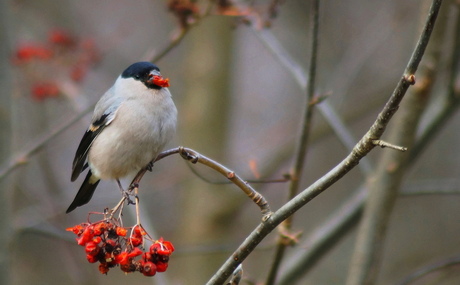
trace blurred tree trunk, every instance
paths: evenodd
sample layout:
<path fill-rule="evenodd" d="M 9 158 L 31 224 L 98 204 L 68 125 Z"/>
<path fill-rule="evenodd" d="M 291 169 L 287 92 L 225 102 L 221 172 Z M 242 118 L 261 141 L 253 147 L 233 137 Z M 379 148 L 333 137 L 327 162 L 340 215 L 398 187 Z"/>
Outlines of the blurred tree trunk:
<path fill-rule="evenodd" d="M 2 93 L 0 97 L 0 160 L 3 164 L 10 160 L 11 148 L 11 112 L 12 80 L 9 61 L 10 47 L 10 38 L 8 33 L 9 29 L 8 4 L 8 0 L 0 0 L 0 42 L 2 43 L 0 46 L 0 88 Z M 9 179 L 5 178 L 0 183 L 0 271 L 0 284 L 9 284 L 10 278 L 10 256 L 9 251 L 11 238 L 10 209 L 10 194 Z"/>
<path fill-rule="evenodd" d="M 184 44 L 188 52 L 184 62 L 183 68 L 186 80 L 183 85 L 185 91 L 182 112 L 179 116 L 183 137 L 180 143 L 185 146 L 190 147 L 211 158 L 221 162 L 226 155 L 227 139 L 227 119 L 229 111 L 229 75 L 231 71 L 232 33 L 230 20 L 222 17 L 212 17 L 206 19 L 200 26 L 193 30 Z M 208 184 L 197 177 L 192 176 L 184 187 L 181 206 L 181 220 L 179 233 L 185 243 L 192 245 L 210 245 L 226 239 L 229 223 L 222 221 L 228 219 L 230 195 L 235 194 L 234 191 L 225 191 L 225 186 L 219 186 Z M 222 259 L 216 260 L 215 256 L 206 255 L 184 259 L 183 269 L 186 269 L 183 276 L 187 276 L 187 284 L 203 284 L 213 273 Z M 202 172 L 211 175 L 215 178 L 214 173 Z M 200 173 L 204 168 L 196 168 Z M 219 177 L 215 179 L 226 179 Z"/>

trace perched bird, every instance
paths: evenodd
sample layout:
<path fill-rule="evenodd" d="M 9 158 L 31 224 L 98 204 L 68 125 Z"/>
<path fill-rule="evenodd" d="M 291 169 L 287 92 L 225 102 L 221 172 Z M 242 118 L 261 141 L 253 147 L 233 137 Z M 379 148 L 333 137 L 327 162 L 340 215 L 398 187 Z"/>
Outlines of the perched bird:
<path fill-rule="evenodd" d="M 85 133 L 77 149 L 73 163 L 71 181 L 75 181 L 84 170 L 89 167 L 87 175 L 76 196 L 66 212 L 67 213 L 89 202 L 100 180 L 116 179 L 122 193 L 124 191 L 119 180 L 124 177 L 135 174 L 142 169 L 148 166 L 150 162 L 154 160 L 175 132 L 177 116 L 177 111 L 168 88 L 169 80 L 162 77 L 157 66 L 148 62 L 137 62 L 125 69 L 112 86 L 101 98 L 96 105 L 89 127 Z"/>

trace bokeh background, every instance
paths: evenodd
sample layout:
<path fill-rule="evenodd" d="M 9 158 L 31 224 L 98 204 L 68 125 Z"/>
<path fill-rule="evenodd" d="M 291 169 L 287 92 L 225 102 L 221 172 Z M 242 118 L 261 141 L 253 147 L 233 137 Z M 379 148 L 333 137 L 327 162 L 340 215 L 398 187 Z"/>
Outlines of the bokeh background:
<path fill-rule="evenodd" d="M 223 184 L 225 178 L 202 166 L 190 165 L 177 155 L 162 160 L 154 166 L 154 172 L 146 174 L 140 185 L 142 223 L 151 235 L 172 241 L 176 247 L 167 272 L 148 278 L 138 273 L 126 275 L 118 270 L 111 270 L 107 276 L 99 274 L 97 265 L 86 262 L 84 251 L 65 228 L 86 221 L 89 211 L 101 211 L 116 204 L 120 197 L 116 182 L 102 182 L 90 203 L 67 215 L 65 211 L 83 180 L 70 183 L 71 162 L 80 139 L 88 125 L 92 106 L 125 68 L 133 62 L 153 59 L 181 35 L 181 26 L 177 16 L 167 7 L 174 1 L 122 0 L 100 1 L 50 1 L 2 0 L 0 5 L 1 31 L 1 170 L 10 169 L 1 179 L 0 223 L 3 279 L 9 284 L 204 284 L 261 220 L 259 209 L 235 185 Z M 187 18 L 191 26 L 177 45 L 155 62 L 171 83 L 170 89 L 179 112 L 178 134 L 167 147 L 186 146 L 220 162 L 248 180 L 281 179 L 291 169 L 305 102 L 305 90 L 268 46 L 277 43 L 296 65 L 308 71 L 311 33 L 310 1 L 274 1 L 278 15 L 272 19 L 266 1 L 234 1 L 239 9 L 227 11 L 230 16 L 213 9 L 208 16 Z M 415 45 L 426 13 L 426 0 L 321 1 L 316 95 L 322 95 L 344 124 L 344 130 L 358 140 L 369 128 L 399 80 Z M 454 114 L 410 167 L 400 190 L 430 195 L 402 195 L 397 201 L 390 220 L 378 284 L 395 284 L 419 268 L 460 255 L 460 191 L 459 116 Z M 336 184 L 302 208 L 294 217 L 293 230 L 303 233 L 297 245 L 288 249 L 280 271 L 280 276 L 309 248 L 304 242 L 311 232 L 320 225 L 370 177 L 357 167 Z M 338 137 L 322 114 L 317 111 L 314 116 L 307 159 L 300 187 L 305 188 L 341 161 L 350 151 Z M 459 16 L 455 1 L 444 1 L 435 32 L 443 35 L 434 39 L 440 51 L 436 82 L 419 128 L 421 132 L 439 108 L 448 91 L 449 71 L 460 62 L 452 62 L 451 55 L 455 37 L 454 23 Z M 356 226 L 352 226 L 295 284 L 344 284 L 354 245 Z M 244 263 L 244 284 L 263 284 L 272 262 L 278 234 L 274 230 Z M 275 211 L 286 202 L 288 183 L 258 183 L 252 185 L 265 196 Z M 456 264 L 414 284 L 459 284 L 460 267 Z M 25 62 L 18 52 L 25 47 L 48 47 L 52 45 L 53 53 Z M 58 32 L 69 36 L 74 42 L 53 45 L 49 39 Z M 371 167 L 376 165 L 385 149 L 376 149 L 365 159 Z M 134 207 L 127 207 L 124 217 L 126 225 L 134 222 Z M 206 12 L 208 1 L 195 2 L 200 15 Z M 9 162 L 19 158 L 21 162 L 12 168 Z M 81 119 L 72 124 L 67 123 L 84 113 Z M 260 34 L 265 29 L 269 34 L 268 40 Z M 61 133 L 52 133 L 67 125 Z"/>

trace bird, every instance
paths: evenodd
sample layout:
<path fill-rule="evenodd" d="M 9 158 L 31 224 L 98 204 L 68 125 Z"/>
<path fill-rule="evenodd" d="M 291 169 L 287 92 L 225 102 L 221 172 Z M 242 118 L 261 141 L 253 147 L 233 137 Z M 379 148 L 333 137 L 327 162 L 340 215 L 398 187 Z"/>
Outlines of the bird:
<path fill-rule="evenodd" d="M 89 169 L 84 180 L 73 201 L 65 212 L 68 213 L 90 201 L 100 180 L 116 180 L 121 191 L 125 193 L 119 179 L 135 174 L 144 168 L 148 168 L 164 147 L 172 138 L 176 130 L 177 116 L 177 110 L 169 90 L 169 79 L 162 77 L 159 67 L 149 62 L 136 62 L 127 67 L 116 80 L 112 87 L 107 91 L 96 104 L 89 127 L 84 134 L 76 151 L 72 166 L 71 181 L 74 182 L 83 171 Z"/>

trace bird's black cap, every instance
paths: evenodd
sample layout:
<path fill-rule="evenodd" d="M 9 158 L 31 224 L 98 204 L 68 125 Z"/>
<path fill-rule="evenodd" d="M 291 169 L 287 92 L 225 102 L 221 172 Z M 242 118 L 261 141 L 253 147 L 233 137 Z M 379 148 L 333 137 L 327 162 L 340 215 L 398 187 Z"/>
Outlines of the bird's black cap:
<path fill-rule="evenodd" d="M 122 78 L 132 78 L 136 80 L 138 80 L 142 82 L 149 88 L 158 89 L 163 88 L 159 86 L 151 83 L 151 77 L 148 75 L 154 70 L 159 72 L 161 70 L 156 65 L 149 62 L 138 62 L 131 65 L 127 68 L 125 69 L 121 75 Z"/>

